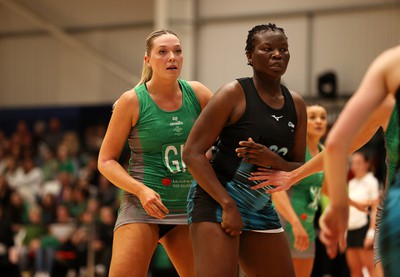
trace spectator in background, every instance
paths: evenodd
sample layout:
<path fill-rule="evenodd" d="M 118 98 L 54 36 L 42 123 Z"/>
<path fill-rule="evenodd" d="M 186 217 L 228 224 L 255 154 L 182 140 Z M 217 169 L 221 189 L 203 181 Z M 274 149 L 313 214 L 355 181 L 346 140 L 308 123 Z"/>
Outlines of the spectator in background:
<path fill-rule="evenodd" d="M 19 160 L 13 155 L 8 155 L 5 157 L 5 161 L 6 167 L 5 165 L 4 175 L 7 182 L 12 189 L 16 189 L 17 185 L 17 179 L 18 173 L 21 169 L 20 170 Z"/>
<path fill-rule="evenodd" d="M 60 119 L 56 117 L 53 117 L 49 120 L 48 125 L 48 129 L 45 136 L 44 135 L 44 140 L 49 147 L 55 152 L 59 144 L 62 140 L 64 136 L 64 132 L 61 127 L 61 123 Z"/>
<path fill-rule="evenodd" d="M 46 124 L 44 120 L 38 120 L 34 122 L 33 126 L 32 141 L 32 145 L 35 155 L 38 158 L 37 161 L 40 165 L 42 161 L 40 160 L 41 156 L 41 152 L 43 151 L 43 148 L 48 148 L 48 146 L 47 146 L 44 138 L 46 134 Z"/>
<path fill-rule="evenodd" d="M 119 191 L 109 180 L 102 175 L 100 175 L 99 178 L 99 183 L 98 187 L 97 198 L 99 199 L 101 206 L 107 206 L 118 207 L 117 199 L 117 195 Z"/>
<path fill-rule="evenodd" d="M 12 191 L 7 182 L 4 176 L 5 175 L 0 174 L 0 203 L 2 206 L 7 208 L 10 204 L 10 199 Z M 7 211 L 6 212 L 7 214 Z"/>
<path fill-rule="evenodd" d="M 58 203 L 65 203 L 69 204 L 72 203 L 72 195 L 71 191 L 74 184 L 73 178 L 70 173 L 69 173 L 65 171 L 62 171 L 57 173 L 57 177 L 55 180 L 51 180 L 44 183 L 43 188 L 43 193 L 52 193 L 56 196 L 57 202 Z"/>
<path fill-rule="evenodd" d="M 39 206 L 32 206 L 29 210 L 29 220 L 27 224 L 23 228 L 25 236 L 24 237 L 22 246 L 20 250 L 19 261 L 19 267 L 22 272 L 35 272 L 37 268 L 34 267 L 35 263 L 35 253 L 39 250 L 40 246 L 40 241 L 42 237 L 48 234 L 48 230 L 47 226 L 43 224 L 41 210 Z"/>
<path fill-rule="evenodd" d="M 6 159 L 7 161 L 6 156 L 7 152 L 5 146 L 4 146 L 0 144 L 0 175 L 3 175 L 6 169 L 7 166 Z M 0 139 L 1 140 L 1 137 Z M 1 144 L 1 141 L 0 142 Z"/>
<path fill-rule="evenodd" d="M 69 154 L 72 159 L 77 159 L 81 153 L 81 146 L 78 134 L 74 131 L 66 131 L 62 140 L 60 143 L 66 145 L 69 150 Z"/>
<path fill-rule="evenodd" d="M 86 156 L 86 159 L 82 167 L 80 168 L 78 176 L 79 179 L 82 179 L 89 184 L 93 186 L 98 187 L 99 183 L 100 172 L 98 171 L 97 164 L 97 155 L 90 154 Z"/>
<path fill-rule="evenodd" d="M 74 157 L 71 157 L 69 149 L 67 145 L 62 143 L 57 147 L 57 153 L 56 155 L 58 163 L 58 172 L 67 172 L 73 177 L 74 181 L 77 175 L 77 171 L 76 164 L 73 158 Z"/>
<path fill-rule="evenodd" d="M 19 277 L 20 275 L 19 269 L 17 265 L 13 263 L 10 256 L 11 250 L 14 245 L 14 233 L 12 229 L 10 219 L 5 216 L 6 209 L 5 211 L 2 200 L 0 203 L 0 273 L 2 276 L 13 277 Z"/>
<path fill-rule="evenodd" d="M 351 155 L 351 171 L 355 176 L 349 181 L 348 188 L 350 200 L 368 206 L 372 206 L 372 209 L 368 211 L 361 211 L 350 205 L 349 215 L 349 219 L 347 235 L 346 259 L 352 276 L 362 276 L 362 268 L 365 267 L 368 271 L 369 275 L 373 276 L 373 246 L 375 219 L 376 210 L 379 199 L 379 183 L 377 179 L 370 170 L 370 163 L 369 158 L 365 152 L 358 150 Z"/>
<path fill-rule="evenodd" d="M 63 185 L 63 186 L 60 196 L 59 194 L 59 199 L 58 203 L 66 206 L 68 210 L 69 214 L 73 215 L 72 214 L 72 212 L 74 208 L 74 191 L 73 186 L 69 185 Z"/>
<path fill-rule="evenodd" d="M 113 233 L 114 226 L 116 217 L 115 211 L 112 207 L 108 206 L 103 206 L 100 210 L 100 216 L 99 220 L 96 225 L 95 239 L 93 242 L 93 247 L 96 253 L 96 272 L 104 272 L 104 276 L 108 276 L 108 274 L 111 258 L 112 253 Z"/>
<path fill-rule="evenodd" d="M 15 132 L 11 135 L 12 141 L 15 145 L 19 145 L 23 150 L 27 150 L 31 148 L 32 146 L 32 141 L 33 137 L 31 133 L 25 120 L 19 120 L 17 123 Z"/>
<path fill-rule="evenodd" d="M 43 181 L 43 175 L 40 167 L 36 166 L 32 156 L 28 156 L 23 159 L 21 167 L 17 169 L 16 174 L 14 181 L 14 187 L 28 203 L 29 205 L 33 205 L 37 204 L 38 200 L 39 193 L 42 187 Z"/>
<path fill-rule="evenodd" d="M 0 129 L 0 149 L 5 149 L 9 148 L 10 141 L 8 137 L 6 135 L 4 131 L 5 130 Z"/>
<path fill-rule="evenodd" d="M 44 182 L 51 181 L 55 180 L 57 178 L 58 168 L 58 162 L 52 149 L 46 146 L 45 146 L 40 153 L 41 157 L 40 156 L 41 163 L 41 167 L 43 174 L 43 180 Z"/>
<path fill-rule="evenodd" d="M 106 126 L 103 124 L 99 124 L 94 126 L 89 126 L 86 130 L 84 139 L 86 147 L 86 150 L 92 153 L 98 153 L 100 149 L 102 142 L 106 132 Z"/>
<path fill-rule="evenodd" d="M 42 210 L 42 215 L 44 225 L 45 224 L 50 224 L 55 222 L 57 217 L 57 205 L 56 198 L 54 194 L 49 192 L 42 195 L 44 196 L 40 197 L 40 199 L 39 204 Z"/>
<path fill-rule="evenodd" d="M 10 197 L 10 203 L 8 207 L 6 207 L 7 211 L 7 215 L 11 221 L 12 223 L 12 228 L 15 233 L 16 233 L 22 228 L 24 223 L 25 225 L 28 221 L 28 210 L 29 208 L 27 203 L 17 191 L 12 191 Z"/>
<path fill-rule="evenodd" d="M 73 245 L 76 252 L 77 258 L 76 270 L 80 273 L 81 268 L 85 267 L 88 261 L 88 245 L 93 239 L 95 235 L 94 221 L 95 215 L 88 210 L 84 210 L 78 217 L 78 222 L 76 231 L 72 234 L 71 238 L 71 242 Z"/>
<path fill-rule="evenodd" d="M 72 205 L 70 208 L 71 215 L 76 218 L 77 218 L 82 215 L 82 214 L 86 209 L 88 203 L 89 195 L 89 191 L 85 188 L 77 187 L 77 186 L 72 189 L 73 191 L 73 198 Z"/>
<path fill-rule="evenodd" d="M 51 276 L 58 277 L 66 276 L 69 269 L 73 269 L 76 271 L 77 258 L 77 254 L 76 249 L 74 245 L 71 240 L 73 235 L 77 228 L 77 222 L 71 215 L 69 211 L 68 207 L 63 204 L 59 204 L 57 207 L 57 219 L 55 223 L 49 225 L 49 231 L 50 235 L 53 239 L 53 244 L 54 258 L 52 262 Z M 50 247 L 47 248 L 51 249 Z"/>
<path fill-rule="evenodd" d="M 102 206 L 97 198 L 98 197 L 90 197 L 87 201 L 86 211 L 87 211 L 93 215 L 94 216 L 94 220 L 97 221 L 100 219 L 100 211 L 103 206 Z"/>

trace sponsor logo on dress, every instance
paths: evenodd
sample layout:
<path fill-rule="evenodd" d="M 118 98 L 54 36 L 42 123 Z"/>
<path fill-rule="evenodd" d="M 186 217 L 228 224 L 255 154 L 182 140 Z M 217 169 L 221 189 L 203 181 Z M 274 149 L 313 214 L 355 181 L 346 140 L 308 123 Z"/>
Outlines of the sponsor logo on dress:
<path fill-rule="evenodd" d="M 292 129 L 290 130 L 293 134 L 295 127 L 295 126 L 290 120 L 288 123 L 288 127 Z"/>
<path fill-rule="evenodd" d="M 283 116 L 271 115 L 271 117 L 275 119 L 277 121 L 279 121 L 282 117 L 283 119 Z"/>
<path fill-rule="evenodd" d="M 173 130 L 175 133 L 175 135 L 179 136 L 183 134 L 183 128 L 179 125 L 183 125 L 184 124 L 183 122 L 179 120 L 177 116 L 173 116 L 172 119 L 172 123 L 171 121 L 169 125 L 172 127 L 174 127 Z"/>
<path fill-rule="evenodd" d="M 163 178 L 162 180 L 162 184 L 165 186 L 169 186 L 171 184 L 171 180 L 168 178 Z"/>

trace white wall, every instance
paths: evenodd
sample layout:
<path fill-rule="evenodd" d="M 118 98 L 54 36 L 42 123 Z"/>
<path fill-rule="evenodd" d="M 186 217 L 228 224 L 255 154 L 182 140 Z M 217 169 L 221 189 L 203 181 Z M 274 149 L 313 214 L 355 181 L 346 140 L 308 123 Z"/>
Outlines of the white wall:
<path fill-rule="evenodd" d="M 339 91 L 343 94 L 350 94 L 356 89 L 362 78 L 368 66 L 375 57 L 386 48 L 400 44 L 400 9 L 389 9 L 363 11 L 339 14 L 329 14 L 319 15 L 315 17 L 313 42 L 313 49 L 312 74 L 314 80 L 320 72 L 327 70 L 333 69 L 337 72 L 339 80 Z M 315 95 L 315 86 L 313 92 Z"/>
<path fill-rule="evenodd" d="M 247 33 L 255 24 L 273 22 L 284 28 L 289 39 L 291 58 L 288 70 L 283 79 L 288 86 L 306 96 L 316 95 L 316 76 L 327 68 L 338 71 L 340 93 L 351 94 L 357 86 L 371 59 L 382 50 L 400 42 L 400 6 L 398 0 L 305 0 L 301 1 L 289 0 L 276 1 L 254 0 L 242 1 L 220 0 L 200 0 L 192 2 L 185 0 L 169 0 L 170 27 L 180 35 L 184 47 L 185 63 L 181 77 L 200 80 L 214 91 L 223 84 L 239 77 L 251 75 L 251 69 L 246 63 L 244 50 Z M 0 3 L 0 107 L 71 105 L 112 103 L 122 92 L 133 86 L 141 72 L 145 38 L 153 28 L 154 1 L 126 0 L 109 1 L 105 0 L 65 1 L 41 0 L 11 0 L 21 4 L 66 31 L 75 39 L 114 62 L 132 75 L 132 81 L 118 77 L 105 67 L 100 65 L 44 31 L 18 13 Z"/>
<path fill-rule="evenodd" d="M 198 55 L 199 55 L 198 66 L 199 70 L 198 79 L 203 82 L 214 91 L 223 84 L 240 77 L 251 76 L 252 72 L 251 67 L 247 65 L 247 59 L 245 55 L 245 45 L 248 31 L 257 24 L 268 23 L 257 20 L 252 21 L 230 23 L 206 24 L 199 30 Z M 285 32 L 289 39 L 289 49 L 291 53 L 291 58 L 288 69 L 282 80 L 292 89 L 301 92 L 306 91 L 307 75 L 305 68 L 307 61 L 307 43 L 305 34 L 307 27 L 306 19 L 301 17 L 296 17 L 281 20 L 277 19 L 273 21 L 279 26 L 284 28 Z"/>
<path fill-rule="evenodd" d="M 289 40 L 289 49 L 291 53 L 291 60 L 287 71 L 283 79 L 290 88 L 299 92 L 305 96 L 317 96 L 317 77 L 322 73 L 328 70 L 335 70 L 338 76 L 339 95 L 351 95 L 357 87 L 368 65 L 375 56 L 385 49 L 400 43 L 400 8 L 399 1 L 352 0 L 298 1 L 287 0 L 279 1 L 271 1 L 257 0 L 249 1 L 246 5 L 238 1 L 231 1 L 229 5 L 224 1 L 202 0 L 200 6 L 200 35 L 199 46 L 198 78 L 208 85 L 211 89 L 215 90 L 223 83 L 238 77 L 251 74 L 250 68 L 245 66 L 246 60 L 244 54 L 244 50 L 247 33 L 254 25 L 272 22 L 284 28 Z"/>

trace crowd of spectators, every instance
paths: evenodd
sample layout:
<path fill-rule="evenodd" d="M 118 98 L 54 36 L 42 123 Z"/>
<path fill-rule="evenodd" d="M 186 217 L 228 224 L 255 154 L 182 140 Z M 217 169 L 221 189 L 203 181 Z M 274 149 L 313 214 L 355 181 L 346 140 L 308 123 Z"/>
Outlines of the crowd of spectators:
<path fill-rule="evenodd" d="M 78 276 L 86 275 L 81 272 L 93 271 L 87 276 L 107 276 L 111 254 L 113 230 L 119 202 L 119 190 L 97 171 L 97 156 L 105 131 L 105 126 L 101 124 L 85 128 L 84 134 L 80 134 L 73 130 L 64 130 L 61 122 L 57 117 L 46 120 L 38 120 L 30 127 L 25 120 L 20 120 L 11 134 L 7 134 L 0 128 L 0 269 L 4 276 L 65 276 L 72 271 Z"/>

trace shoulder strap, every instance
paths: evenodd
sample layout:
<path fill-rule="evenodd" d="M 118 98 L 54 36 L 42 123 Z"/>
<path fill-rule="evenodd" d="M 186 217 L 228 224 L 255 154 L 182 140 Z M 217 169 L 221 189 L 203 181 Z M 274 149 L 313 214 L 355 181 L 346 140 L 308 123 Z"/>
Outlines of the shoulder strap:
<path fill-rule="evenodd" d="M 283 85 L 281 85 L 282 92 L 284 96 L 285 100 L 285 104 L 287 109 L 293 114 L 296 121 L 294 124 L 297 125 L 297 120 L 298 122 L 297 116 L 296 109 L 292 95 L 287 87 Z"/>

